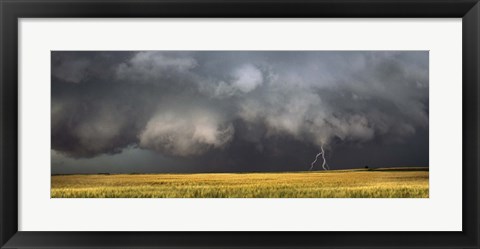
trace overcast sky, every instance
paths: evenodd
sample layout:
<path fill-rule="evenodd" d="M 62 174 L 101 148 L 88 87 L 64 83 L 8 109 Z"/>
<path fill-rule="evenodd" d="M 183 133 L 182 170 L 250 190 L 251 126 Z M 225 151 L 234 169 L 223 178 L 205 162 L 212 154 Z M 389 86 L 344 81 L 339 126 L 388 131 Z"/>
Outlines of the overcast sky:
<path fill-rule="evenodd" d="M 326 151 L 327 161 L 331 169 L 365 167 L 428 166 L 428 125 L 429 59 L 427 51 L 184 51 L 149 51 L 115 52 L 86 51 L 78 52 L 55 51 L 51 54 L 52 66 L 51 139 L 52 173 L 84 173 L 201 172 L 294 171 L 306 171 L 322 146 Z M 314 166 L 321 170 L 321 163 Z"/>

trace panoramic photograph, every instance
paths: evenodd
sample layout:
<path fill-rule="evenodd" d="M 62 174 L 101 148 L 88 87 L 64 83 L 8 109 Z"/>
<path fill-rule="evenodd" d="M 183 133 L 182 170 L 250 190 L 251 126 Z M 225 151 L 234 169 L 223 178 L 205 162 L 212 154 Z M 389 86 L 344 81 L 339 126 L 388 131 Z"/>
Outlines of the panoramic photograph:
<path fill-rule="evenodd" d="M 51 51 L 51 198 L 429 198 L 429 51 Z"/>

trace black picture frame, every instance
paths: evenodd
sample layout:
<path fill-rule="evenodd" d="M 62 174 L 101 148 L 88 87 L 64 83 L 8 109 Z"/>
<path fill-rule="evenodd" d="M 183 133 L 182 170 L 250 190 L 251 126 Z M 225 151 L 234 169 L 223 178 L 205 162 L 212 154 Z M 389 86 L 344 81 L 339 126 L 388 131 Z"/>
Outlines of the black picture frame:
<path fill-rule="evenodd" d="M 480 42 L 480 5 L 477 0 L 300 0 L 120 0 L 116 1 L 96 0 L 0 0 L 1 30 L 0 94 L 1 98 L 0 128 L 0 244 L 1 248 L 388 248 L 479 248 L 479 196 L 478 129 L 478 109 Z M 462 90 L 463 98 L 463 156 L 462 160 L 463 174 L 463 232 L 457 232 L 26 232 L 18 231 L 18 142 L 17 138 L 18 132 L 18 18 L 54 18 L 56 17 L 95 18 L 203 17 L 258 17 L 262 18 L 275 17 L 310 17 L 314 18 L 337 17 L 421 17 L 462 18 L 463 74 Z"/>

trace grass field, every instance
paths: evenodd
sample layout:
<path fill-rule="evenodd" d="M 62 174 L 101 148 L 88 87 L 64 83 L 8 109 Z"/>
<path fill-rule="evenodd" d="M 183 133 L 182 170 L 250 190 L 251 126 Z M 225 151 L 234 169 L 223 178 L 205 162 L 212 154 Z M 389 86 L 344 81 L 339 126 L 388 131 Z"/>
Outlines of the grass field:
<path fill-rule="evenodd" d="M 382 169 L 341 170 L 304 172 L 267 173 L 210 173 L 188 174 L 125 174 L 103 175 L 56 175 L 51 177 L 51 198 L 58 198 L 429 198 L 429 175 L 428 168 L 386 168 Z"/>

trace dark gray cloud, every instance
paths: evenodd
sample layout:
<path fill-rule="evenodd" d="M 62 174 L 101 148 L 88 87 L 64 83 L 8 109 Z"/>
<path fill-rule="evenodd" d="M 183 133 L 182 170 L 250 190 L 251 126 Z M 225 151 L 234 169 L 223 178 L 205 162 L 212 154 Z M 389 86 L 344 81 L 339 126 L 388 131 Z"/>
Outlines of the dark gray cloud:
<path fill-rule="evenodd" d="M 365 164 L 384 166 L 428 166 L 428 51 L 399 51 L 393 52 L 371 51 L 194 51 L 88 52 L 73 52 L 57 51 L 52 53 L 52 156 L 55 171 L 62 172 L 62 167 L 72 168 L 101 162 L 108 164 L 123 164 L 116 159 L 130 155 L 132 164 L 126 171 L 244 171 L 267 170 L 304 170 L 320 146 L 328 149 L 332 167 L 338 164 L 338 168 L 361 166 Z M 139 151 L 149 151 L 149 160 Z"/>

